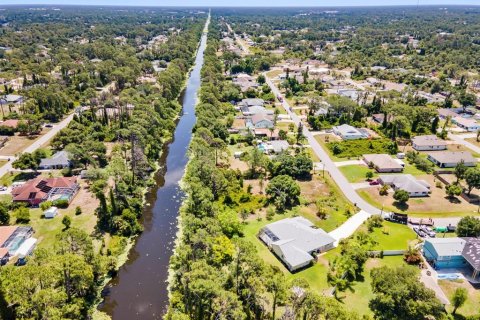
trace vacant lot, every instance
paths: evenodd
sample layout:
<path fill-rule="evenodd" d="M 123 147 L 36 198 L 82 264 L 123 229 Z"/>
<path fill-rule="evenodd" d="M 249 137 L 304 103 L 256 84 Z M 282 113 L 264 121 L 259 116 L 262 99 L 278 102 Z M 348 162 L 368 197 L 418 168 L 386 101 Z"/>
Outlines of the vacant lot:
<path fill-rule="evenodd" d="M 431 193 L 429 197 L 410 198 L 406 206 L 403 206 L 396 204 L 393 198 L 393 192 L 391 192 L 386 196 L 379 195 L 379 187 L 362 189 L 358 190 L 359 195 L 366 200 L 366 201 L 379 208 L 383 206 L 385 210 L 390 211 L 405 212 L 412 216 L 429 217 L 440 217 L 463 216 L 470 215 L 473 213 L 477 213 L 477 206 L 467 203 L 466 201 L 459 197 L 452 199 L 447 198 L 443 183 L 441 188 L 436 188 L 436 181 L 434 177 L 430 175 L 417 176 L 418 179 L 426 180 L 431 186 Z"/>
<path fill-rule="evenodd" d="M 331 154 L 338 158 L 348 158 L 346 159 L 362 157 L 365 154 L 381 154 L 383 153 L 390 154 L 391 146 L 392 142 L 388 139 L 361 139 L 357 140 L 353 140 L 337 142 L 330 142 L 326 144 L 327 147 Z"/>
<path fill-rule="evenodd" d="M 33 143 L 38 137 L 38 136 L 33 137 L 21 136 L 16 135 L 9 138 L 8 142 L 6 143 L 4 147 L 0 149 L 0 155 L 3 156 L 13 156 L 17 154 L 22 152 L 22 151 Z"/>

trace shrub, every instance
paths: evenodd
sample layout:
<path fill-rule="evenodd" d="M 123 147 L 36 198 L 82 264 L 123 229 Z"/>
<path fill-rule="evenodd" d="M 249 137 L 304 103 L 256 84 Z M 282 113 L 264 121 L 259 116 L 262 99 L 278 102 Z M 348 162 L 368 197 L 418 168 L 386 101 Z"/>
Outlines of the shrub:
<path fill-rule="evenodd" d="M 384 196 L 388 194 L 389 187 L 388 185 L 384 185 L 380 188 L 379 193 L 380 195 Z"/>
<path fill-rule="evenodd" d="M 52 201 L 45 201 L 40 204 L 40 208 L 44 211 L 48 209 L 53 205 Z"/>
<path fill-rule="evenodd" d="M 65 227 L 65 229 L 69 229 L 71 225 L 72 221 L 73 220 L 69 217 L 71 216 L 64 216 L 62 219 L 62 223 Z"/>
<path fill-rule="evenodd" d="M 394 194 L 393 198 L 400 203 L 406 203 L 409 199 L 409 195 L 407 191 L 403 190 L 396 190 Z"/>
<path fill-rule="evenodd" d="M 82 214 L 82 210 L 81 207 L 77 206 L 75 209 L 75 215 L 81 215 Z"/>
<path fill-rule="evenodd" d="M 14 211 L 14 215 L 16 218 L 16 222 L 19 223 L 28 223 L 30 220 L 30 212 L 28 208 L 24 207 L 20 207 Z"/>
<path fill-rule="evenodd" d="M 53 205 L 59 208 L 67 208 L 69 204 L 68 200 L 62 199 L 58 199 L 60 200 L 55 200 L 53 203 Z"/>

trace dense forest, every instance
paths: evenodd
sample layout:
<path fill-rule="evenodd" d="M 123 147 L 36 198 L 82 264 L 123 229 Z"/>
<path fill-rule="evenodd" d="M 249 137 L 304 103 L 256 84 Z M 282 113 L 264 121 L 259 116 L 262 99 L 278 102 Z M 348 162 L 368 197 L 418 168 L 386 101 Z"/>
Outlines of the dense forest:
<path fill-rule="evenodd" d="M 182 90 L 199 42 L 206 15 L 196 16 L 185 11 L 173 13 L 162 9 L 110 9 L 69 7 L 58 10 L 48 7 L 37 11 L 22 7 L 13 7 L 1 12 L 0 49 L 0 77 L 6 82 L 16 78 L 22 79 L 20 87 L 12 88 L 8 83 L 2 88 L 5 92 L 25 95 L 25 102 L 21 108 L 12 110 L 5 118 L 44 122 L 61 120 L 67 113 L 74 112 L 73 120 L 55 136 L 50 145 L 52 152 L 64 150 L 70 154 L 73 167 L 62 171 L 63 176 L 72 176 L 85 169 L 90 191 L 100 202 L 96 210 L 97 222 L 93 235 L 76 228 L 69 228 L 70 222 L 58 236 L 53 248 L 38 249 L 25 266 L 20 268 L 12 265 L 1 267 L 0 286 L 3 303 L 2 311 L 6 318 L 31 319 L 84 319 L 90 317 L 106 277 L 114 275 L 119 266 L 117 259 L 124 251 L 130 238 L 140 233 L 142 228 L 138 221 L 142 213 L 144 192 L 153 183 L 151 178 L 165 144 L 171 139 L 181 107 L 177 100 Z M 14 167 L 36 170 L 43 152 L 25 153 L 14 163 Z M 4 204 L 15 211 L 18 205 Z M 142 77 L 153 79 L 147 82 L 141 81 Z M 153 70 L 156 62 L 161 69 Z M 152 42 L 160 36 L 161 41 Z"/>

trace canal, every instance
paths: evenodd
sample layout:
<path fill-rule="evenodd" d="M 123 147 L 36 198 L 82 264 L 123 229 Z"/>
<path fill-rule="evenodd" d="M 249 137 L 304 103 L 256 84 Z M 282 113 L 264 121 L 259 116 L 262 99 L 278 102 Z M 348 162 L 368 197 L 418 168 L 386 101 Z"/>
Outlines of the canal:
<path fill-rule="evenodd" d="M 143 215 L 144 232 L 139 236 L 129 254 L 128 260 L 120 269 L 118 274 L 104 290 L 105 298 L 99 309 L 110 315 L 114 320 L 141 319 L 161 319 L 168 305 L 167 283 L 169 260 L 173 252 L 175 239 L 178 228 L 177 219 L 184 194 L 180 188 L 179 183 L 183 175 L 188 161 L 187 152 L 191 139 L 192 130 L 196 120 L 195 113 L 195 107 L 197 100 L 197 93 L 201 85 L 200 72 L 203 65 L 203 56 L 207 40 L 207 33 L 203 32 L 194 67 L 190 74 L 185 91 L 181 99 L 183 111 L 176 128 L 172 142 L 165 147 L 160 162 L 162 169 L 158 171 L 155 177 L 156 186 L 149 191 L 146 198 L 146 204 Z M 210 16 L 205 25 L 206 31 L 210 20 Z"/>

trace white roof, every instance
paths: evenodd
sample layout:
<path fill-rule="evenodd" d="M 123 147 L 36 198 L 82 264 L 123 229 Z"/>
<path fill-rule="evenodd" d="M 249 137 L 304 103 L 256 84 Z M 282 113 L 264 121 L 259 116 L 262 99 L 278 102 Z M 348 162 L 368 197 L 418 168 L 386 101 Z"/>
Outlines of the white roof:
<path fill-rule="evenodd" d="M 401 174 L 397 175 L 381 175 L 380 178 L 385 184 L 393 185 L 397 188 L 406 191 L 410 193 L 419 192 L 429 192 L 430 185 L 426 181 L 418 180 L 410 174 Z"/>
<path fill-rule="evenodd" d="M 457 256 L 462 255 L 462 252 L 465 246 L 466 241 L 461 238 L 455 237 L 453 238 L 433 238 L 425 240 L 432 244 L 439 257 L 440 256 Z"/>
<path fill-rule="evenodd" d="M 353 135 L 364 136 L 358 129 L 354 127 L 347 124 L 341 124 L 343 125 L 333 127 L 334 131 L 337 131 L 340 135 L 345 136 L 351 136 Z"/>
<path fill-rule="evenodd" d="M 37 239 L 32 237 L 25 240 L 17 250 L 15 253 L 19 258 L 23 258 L 30 254 L 37 241 Z"/>
<path fill-rule="evenodd" d="M 284 256 L 284 260 L 294 267 L 304 262 L 312 260 L 311 252 L 332 243 L 336 240 L 323 230 L 315 227 L 310 221 L 302 217 L 295 217 L 281 220 L 267 225 L 264 229 L 272 242 L 271 243 L 272 246 L 277 246 L 282 252 Z"/>

